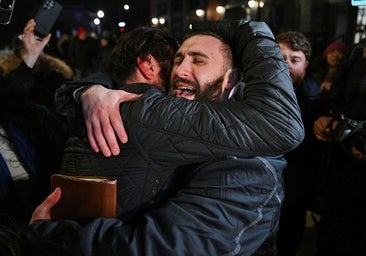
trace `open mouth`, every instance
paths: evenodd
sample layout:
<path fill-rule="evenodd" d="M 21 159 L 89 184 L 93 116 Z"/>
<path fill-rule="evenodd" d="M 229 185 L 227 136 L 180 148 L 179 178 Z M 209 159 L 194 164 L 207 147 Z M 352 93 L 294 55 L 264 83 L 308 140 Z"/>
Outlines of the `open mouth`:
<path fill-rule="evenodd" d="M 195 95 L 197 91 L 195 88 L 188 86 L 178 86 L 176 89 L 176 95 L 182 97 L 190 97 L 195 96 Z"/>

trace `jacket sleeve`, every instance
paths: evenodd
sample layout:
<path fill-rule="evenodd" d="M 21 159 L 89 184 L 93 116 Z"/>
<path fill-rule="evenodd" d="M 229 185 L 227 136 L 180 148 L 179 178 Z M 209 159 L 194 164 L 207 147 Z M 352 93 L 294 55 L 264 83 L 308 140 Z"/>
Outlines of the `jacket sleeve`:
<path fill-rule="evenodd" d="M 33 86 L 33 73 L 32 75 L 33 70 L 34 69 L 30 68 L 22 61 L 17 68 L 13 70 L 9 73 L 3 76 L 6 82 L 4 84 L 5 88 L 16 93 L 16 92 L 21 93 L 24 91 L 30 91 L 30 90 Z"/>
<path fill-rule="evenodd" d="M 175 142 L 175 151 L 185 153 L 195 153 L 200 154 L 200 147 L 204 146 L 218 151 L 225 150 L 226 155 L 231 154 L 243 157 L 258 155 L 277 155 L 293 150 L 304 138 L 304 129 L 288 69 L 277 44 L 269 28 L 263 23 L 250 23 L 243 25 L 249 27 L 241 31 L 248 36 L 241 56 L 243 63 L 244 82 L 246 86 L 241 95 L 236 95 L 236 102 L 208 102 L 190 101 L 180 98 L 170 97 L 155 93 L 151 90 L 138 100 L 128 107 L 129 111 L 124 110 L 125 103 L 121 105 L 122 114 L 127 126 L 128 134 L 134 133 L 138 137 L 142 137 L 139 141 L 142 147 L 148 147 L 151 142 L 143 139 L 154 134 L 155 138 L 162 136 L 168 136 L 171 141 Z M 192 146 L 196 146 L 196 151 L 192 152 Z M 190 147 L 188 142 L 192 143 Z"/>
<path fill-rule="evenodd" d="M 160 218 L 156 216 L 147 216 L 142 220 L 144 224 L 130 225 L 126 225 L 120 219 L 104 218 L 96 218 L 84 225 L 72 220 L 48 221 L 40 221 L 24 228 L 21 232 L 21 249 L 29 255 L 45 256 L 52 255 L 84 256 L 89 255 L 99 256 L 106 255 L 133 255 L 137 256 L 174 255 L 180 256 L 189 255 L 216 255 L 220 252 L 227 252 L 220 255 L 231 255 L 235 248 L 235 244 L 229 238 L 225 238 L 211 233 L 203 235 L 192 228 L 178 228 L 170 222 L 165 223 L 164 218 Z M 208 240 L 207 235 L 211 238 Z"/>
<path fill-rule="evenodd" d="M 59 89 L 57 89 L 55 95 L 55 99 L 56 109 L 58 113 L 65 116 L 74 117 L 78 116 L 81 112 L 81 107 L 79 103 L 74 99 L 74 94 L 75 90 L 79 89 L 79 88 L 96 84 L 100 84 L 108 88 L 113 88 L 113 84 L 111 78 L 107 74 L 103 73 L 97 73 L 80 80 L 73 81 L 69 81 L 61 85 Z"/>

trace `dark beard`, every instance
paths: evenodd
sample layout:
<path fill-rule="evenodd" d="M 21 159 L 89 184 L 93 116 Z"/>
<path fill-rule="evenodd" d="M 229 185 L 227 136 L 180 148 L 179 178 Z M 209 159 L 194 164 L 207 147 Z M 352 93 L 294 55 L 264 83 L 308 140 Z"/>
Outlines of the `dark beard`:
<path fill-rule="evenodd" d="M 195 100 L 199 100 L 216 101 L 220 100 L 220 98 L 222 94 L 222 90 L 223 76 L 214 81 L 206 84 L 205 88 L 202 90 L 201 86 L 197 83 L 188 80 L 183 78 L 176 78 L 173 82 L 173 84 L 177 84 L 179 82 L 185 83 L 191 86 L 196 90 L 195 95 Z"/>
<path fill-rule="evenodd" d="M 199 90 L 197 90 L 196 96 L 196 100 L 205 100 L 216 101 L 220 100 L 221 95 L 222 93 L 222 89 L 223 77 L 221 77 L 212 82 L 208 83 L 203 91 Z"/>

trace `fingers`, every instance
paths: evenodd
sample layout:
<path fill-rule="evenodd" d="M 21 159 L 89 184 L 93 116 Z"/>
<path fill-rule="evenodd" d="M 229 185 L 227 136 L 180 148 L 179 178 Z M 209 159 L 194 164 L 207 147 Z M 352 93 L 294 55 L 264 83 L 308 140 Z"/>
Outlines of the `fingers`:
<path fill-rule="evenodd" d="M 51 34 L 49 34 L 43 38 L 41 42 L 43 44 L 41 44 L 43 48 L 45 47 L 50 40 L 51 36 Z"/>
<path fill-rule="evenodd" d="M 313 129 L 314 135 L 318 140 L 325 141 L 331 141 L 332 139 L 331 134 L 332 136 L 332 129 L 329 127 L 328 126 L 332 119 L 332 117 L 325 116 L 321 116 L 323 117 L 318 118 L 314 123 Z"/>
<path fill-rule="evenodd" d="M 111 124 L 113 127 L 113 128 L 119 139 L 122 143 L 127 143 L 128 139 L 127 133 L 124 127 L 123 121 L 120 114 L 119 113 L 116 115 L 111 116 Z"/>
<path fill-rule="evenodd" d="M 326 142 L 330 140 L 329 139 L 322 136 L 318 134 L 314 134 L 315 136 L 318 140 Z"/>
<path fill-rule="evenodd" d="M 351 150 L 352 150 L 352 154 L 355 158 L 359 160 L 364 160 L 362 161 L 366 160 L 366 158 L 364 154 L 355 147 L 352 147 Z"/>
<path fill-rule="evenodd" d="M 49 34 L 43 38 L 36 38 L 34 34 L 36 24 L 34 19 L 30 19 L 25 27 L 23 32 L 24 34 L 24 39 L 27 39 L 28 41 L 33 43 L 38 41 L 38 47 L 42 48 L 42 49 L 46 46 L 49 41 L 51 37 L 51 34 Z"/>
<path fill-rule="evenodd" d="M 25 27 L 24 26 L 24 31 L 22 32 L 26 33 L 31 32 L 34 30 L 35 25 L 35 21 L 34 19 L 30 19 L 27 23 Z"/>
<path fill-rule="evenodd" d="M 120 152 L 120 150 L 116 136 L 117 134 L 118 139 L 123 143 L 127 143 L 128 139 L 127 133 L 124 126 L 120 111 L 119 103 L 115 104 L 111 111 L 109 116 L 110 118 L 107 122 L 102 125 L 104 135 L 107 140 L 110 149 L 113 155 L 118 155 Z M 141 95 L 130 93 L 123 91 L 119 91 L 120 99 L 124 99 L 120 102 L 135 101 L 142 96 Z"/>
<path fill-rule="evenodd" d="M 81 95 L 81 99 L 84 117 L 87 128 L 87 134 L 90 145 L 95 152 L 101 151 L 104 156 L 108 157 L 112 155 L 117 155 L 120 153 L 119 140 L 123 143 L 127 143 L 128 139 L 127 135 L 120 112 L 120 102 L 133 101 L 139 98 L 141 95 L 134 94 L 116 90 L 109 90 L 99 85 L 95 85 L 87 90 Z"/>
<path fill-rule="evenodd" d="M 30 224 L 40 220 L 47 220 L 51 219 L 51 215 L 50 212 L 52 207 L 58 202 L 61 197 L 61 189 L 57 187 L 35 210 L 32 215 L 30 222 Z"/>
<path fill-rule="evenodd" d="M 97 137 L 98 143 L 100 139 L 103 143 L 103 145 L 100 145 L 100 148 L 105 156 L 104 152 L 110 152 L 114 155 L 119 155 L 120 151 L 116 135 L 114 131 L 114 128 L 111 123 L 110 117 L 108 114 L 107 118 L 104 118 L 101 120 L 102 130 L 103 133 L 101 137 Z M 119 109 L 118 108 L 117 113 L 110 113 L 110 115 L 114 116 L 118 115 L 120 120 L 121 120 Z M 108 143 L 104 143 L 105 141 Z"/>
<path fill-rule="evenodd" d="M 26 40 L 30 43 L 33 43 L 35 40 L 36 42 L 34 33 L 35 27 L 35 23 L 34 19 L 30 19 L 24 29 L 23 34 L 23 41 Z"/>
<path fill-rule="evenodd" d="M 110 121 L 114 131 L 117 135 L 119 139 L 122 143 L 127 143 L 128 139 L 127 133 L 125 129 L 123 121 L 120 112 L 119 104 L 118 107 L 116 104 L 116 107 L 110 117 Z M 135 101 L 142 96 L 141 94 L 125 93 L 127 92 L 121 91 L 121 97 L 123 97 L 124 101 Z M 111 147 L 115 145 L 114 143 L 117 143 L 117 141 L 109 141 L 109 143 Z M 119 153 L 119 146 L 118 148 L 118 155 Z"/>
<path fill-rule="evenodd" d="M 89 143 L 92 149 L 97 153 L 101 150 L 100 149 L 96 140 L 94 136 L 94 131 L 92 123 L 85 120 L 86 125 L 87 129 L 87 135 Z"/>
<path fill-rule="evenodd" d="M 95 112 L 85 117 L 87 129 L 87 134 L 90 145 L 95 152 L 101 151 L 105 157 L 110 157 L 112 154 L 117 156 L 120 152 L 119 146 L 113 128 L 109 119 L 109 115 L 104 114 L 97 116 Z M 120 117 L 119 111 L 118 114 Z"/>

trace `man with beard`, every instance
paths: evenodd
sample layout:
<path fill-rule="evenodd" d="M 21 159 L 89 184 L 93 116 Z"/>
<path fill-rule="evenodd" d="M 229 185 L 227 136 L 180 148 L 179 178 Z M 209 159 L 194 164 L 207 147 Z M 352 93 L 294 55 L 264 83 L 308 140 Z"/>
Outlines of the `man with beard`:
<path fill-rule="evenodd" d="M 129 138 L 126 144 L 119 144 L 123 150 L 117 156 L 106 158 L 85 148 L 86 138 L 83 145 L 75 143 L 65 151 L 65 167 L 68 163 L 67 154 L 76 162 L 90 164 L 94 170 L 100 166 L 99 174 L 110 175 L 112 170 L 122 178 L 118 181 L 121 188 L 118 196 L 124 196 L 128 201 L 124 202 L 119 217 L 123 220 L 98 218 L 83 226 L 73 221 L 48 222 L 50 209 L 60 196 L 60 191 L 56 190 L 34 213 L 33 224 L 23 233 L 29 250 L 38 249 L 37 254 L 41 255 L 52 249 L 69 253 L 76 250 L 88 255 L 123 253 L 134 255 L 150 255 L 165 254 L 184 255 L 191 254 L 204 255 L 233 254 L 250 255 L 254 253 L 268 255 L 274 253 L 274 237 L 283 193 L 281 179 L 281 172 L 285 164 L 282 158 L 277 156 L 296 147 L 303 137 L 303 128 L 287 69 L 270 29 L 263 23 L 241 21 L 221 24 L 205 24 L 205 29 L 210 29 L 221 35 L 204 32 L 189 35 L 175 55 L 171 78 L 175 94 L 189 96 L 199 91 L 203 95 L 213 85 L 221 85 L 208 94 L 213 99 L 221 99 L 223 88 L 231 88 L 230 79 L 232 64 L 230 49 L 221 36 L 234 45 L 236 54 L 241 57 L 241 65 L 244 73 L 245 91 L 242 83 L 235 87 L 236 93 L 230 98 L 232 102 L 208 101 L 207 97 L 193 101 L 163 95 L 162 91 L 152 86 L 136 101 L 122 104 L 120 110 Z M 94 86 L 83 93 L 81 99 L 86 117 L 91 105 L 85 106 L 85 99 L 90 93 L 107 89 Z M 113 90 L 102 96 L 107 98 L 116 94 L 126 99 L 126 92 Z M 83 164 L 77 172 L 68 167 L 69 173 L 92 174 Z M 99 124 L 88 127 L 88 137 L 95 130 L 101 129 Z M 113 117 L 108 116 L 108 123 L 114 123 Z M 128 90 L 133 85 L 126 85 L 122 90 Z M 88 102 L 99 101 L 98 96 Z M 135 188 L 137 179 L 139 188 Z M 131 189 L 136 192 L 129 195 Z"/>

